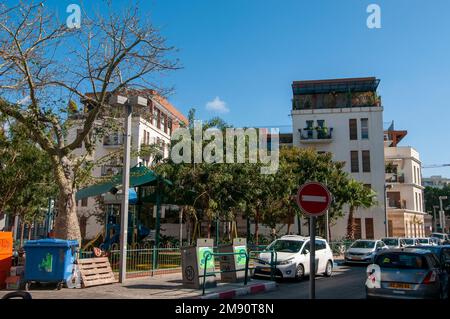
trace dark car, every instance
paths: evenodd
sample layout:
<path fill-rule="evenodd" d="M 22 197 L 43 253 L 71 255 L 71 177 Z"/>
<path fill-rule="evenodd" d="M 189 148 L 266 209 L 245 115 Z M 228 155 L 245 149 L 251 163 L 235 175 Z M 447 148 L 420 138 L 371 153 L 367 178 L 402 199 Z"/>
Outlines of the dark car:
<path fill-rule="evenodd" d="M 391 298 L 414 299 L 446 299 L 448 296 L 448 274 L 443 268 L 435 253 L 423 249 L 413 248 L 408 248 L 404 249 L 395 249 L 379 252 L 375 259 L 374 264 L 379 267 L 379 286 L 370 286 L 366 285 L 366 290 L 367 298 Z M 372 272 L 369 277 L 374 275 Z"/>

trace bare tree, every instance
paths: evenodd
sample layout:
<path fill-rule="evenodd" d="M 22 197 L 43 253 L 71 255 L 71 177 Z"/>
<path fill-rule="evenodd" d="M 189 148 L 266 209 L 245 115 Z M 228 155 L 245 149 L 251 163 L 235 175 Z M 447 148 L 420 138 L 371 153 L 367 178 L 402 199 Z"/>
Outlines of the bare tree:
<path fill-rule="evenodd" d="M 111 95 L 125 94 L 130 90 L 146 87 L 161 90 L 156 83 L 161 72 L 177 68 L 178 61 L 171 56 L 173 48 L 166 46 L 165 41 L 151 23 L 140 18 L 138 7 L 115 13 L 106 2 L 100 13 L 91 18 L 83 13 L 80 29 L 71 29 L 58 21 L 54 13 L 48 11 L 43 3 L 24 2 L 14 7 L 0 6 L 0 111 L 24 124 L 30 131 L 30 136 L 51 158 L 55 179 L 59 189 L 55 234 L 57 238 L 80 239 L 80 231 L 76 211 L 75 193 L 92 168 L 90 157 L 105 125 L 104 119 L 111 108 L 107 103 Z M 77 135 L 70 140 L 67 130 L 75 125 L 80 126 Z M 87 152 L 81 155 L 76 151 L 83 143 Z M 80 100 L 84 106 L 83 112 L 79 110 L 75 100 Z"/>

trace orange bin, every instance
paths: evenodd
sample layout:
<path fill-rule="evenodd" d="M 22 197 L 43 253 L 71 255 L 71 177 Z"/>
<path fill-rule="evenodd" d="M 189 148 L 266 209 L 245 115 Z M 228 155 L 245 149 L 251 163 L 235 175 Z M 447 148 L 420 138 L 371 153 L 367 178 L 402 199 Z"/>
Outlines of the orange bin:
<path fill-rule="evenodd" d="M 6 286 L 5 279 L 9 276 L 12 263 L 13 245 L 13 241 L 12 232 L 0 232 L 0 289 L 4 289 Z"/>

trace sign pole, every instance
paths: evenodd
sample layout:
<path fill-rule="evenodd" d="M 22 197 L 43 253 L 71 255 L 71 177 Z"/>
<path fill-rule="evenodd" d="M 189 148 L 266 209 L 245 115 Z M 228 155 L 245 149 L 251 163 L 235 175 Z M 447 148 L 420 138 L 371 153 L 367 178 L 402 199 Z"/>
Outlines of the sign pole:
<path fill-rule="evenodd" d="M 316 268 L 315 261 L 315 241 L 316 221 L 316 217 L 312 216 L 311 215 L 309 225 L 310 223 L 310 299 L 315 299 L 315 272 Z"/>
<path fill-rule="evenodd" d="M 328 210 L 330 206 L 332 196 L 328 189 L 324 184 L 316 182 L 307 182 L 300 187 L 297 193 L 296 200 L 300 209 L 305 215 L 310 217 L 309 222 L 309 227 L 310 239 L 309 243 L 310 265 L 310 299 L 315 299 L 315 285 L 316 263 L 315 254 L 316 218 L 325 214 L 326 226 L 327 242 L 329 238 L 328 225 Z"/>

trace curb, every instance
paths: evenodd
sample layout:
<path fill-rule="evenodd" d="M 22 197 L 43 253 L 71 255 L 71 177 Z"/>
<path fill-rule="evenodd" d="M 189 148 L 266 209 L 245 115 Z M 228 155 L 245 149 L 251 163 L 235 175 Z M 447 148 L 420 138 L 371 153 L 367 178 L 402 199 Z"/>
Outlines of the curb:
<path fill-rule="evenodd" d="M 276 282 L 267 282 L 267 283 L 251 285 L 245 287 L 233 289 L 217 293 L 213 293 L 197 297 L 200 299 L 231 299 L 238 296 L 242 296 L 251 294 L 255 294 L 263 292 L 271 291 L 276 290 L 277 286 Z"/>

